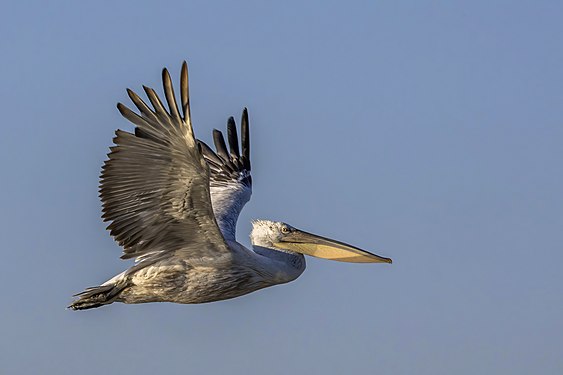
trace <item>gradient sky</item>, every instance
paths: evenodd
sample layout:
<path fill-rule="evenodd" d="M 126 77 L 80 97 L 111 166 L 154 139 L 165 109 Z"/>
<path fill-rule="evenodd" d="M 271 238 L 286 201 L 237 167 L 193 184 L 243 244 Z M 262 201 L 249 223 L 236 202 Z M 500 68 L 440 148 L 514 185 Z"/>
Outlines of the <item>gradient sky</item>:
<path fill-rule="evenodd" d="M 337 1 L 185 1 L 167 2 L 20 1 L 5 4 L 0 15 L 1 166 L 0 223 L 2 239 L 0 350 L 0 374 L 315 374 L 561 374 L 563 370 L 563 64 L 561 3 L 548 1 Z M 238 239 L 247 245 L 251 218 L 283 220 L 299 228 L 332 237 L 392 258 L 395 264 L 348 264 L 308 258 L 308 269 L 297 281 L 232 300 L 202 305 L 114 305 L 78 313 L 66 310 L 72 294 L 102 282 L 131 265 L 118 259 L 121 251 L 104 229 L 97 194 L 98 177 L 115 129 L 132 129 L 114 107 L 119 100 L 129 104 L 124 88 L 141 89 L 142 83 L 160 89 L 160 70 L 167 65 L 176 83 L 182 60 L 189 60 L 193 118 L 197 136 L 208 141 L 213 128 L 225 129 L 226 117 L 250 110 L 254 194 L 239 220 Z"/>

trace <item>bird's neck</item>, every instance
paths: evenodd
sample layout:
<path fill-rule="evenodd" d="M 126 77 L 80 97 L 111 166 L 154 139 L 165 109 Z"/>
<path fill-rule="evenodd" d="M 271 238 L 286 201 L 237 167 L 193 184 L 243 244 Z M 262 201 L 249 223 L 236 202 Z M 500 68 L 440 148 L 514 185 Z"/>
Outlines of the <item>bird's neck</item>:
<path fill-rule="evenodd" d="M 275 280 L 275 284 L 283 283 L 291 281 L 295 279 L 301 275 L 305 269 L 306 265 L 305 259 L 302 254 L 278 250 L 272 247 L 265 246 L 253 245 L 253 249 L 255 253 L 260 255 L 265 258 L 264 263 L 270 271 L 271 277 Z"/>

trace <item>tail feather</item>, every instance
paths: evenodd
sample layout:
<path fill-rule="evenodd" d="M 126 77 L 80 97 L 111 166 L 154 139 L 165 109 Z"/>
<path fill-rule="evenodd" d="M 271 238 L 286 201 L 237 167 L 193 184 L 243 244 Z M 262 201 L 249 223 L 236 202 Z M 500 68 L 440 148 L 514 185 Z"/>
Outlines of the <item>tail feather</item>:
<path fill-rule="evenodd" d="M 104 305 L 113 303 L 119 294 L 127 285 L 114 284 L 110 284 L 93 287 L 88 288 L 82 292 L 75 295 L 74 296 L 79 298 L 73 302 L 67 307 L 73 310 L 81 310 L 100 307 Z"/>

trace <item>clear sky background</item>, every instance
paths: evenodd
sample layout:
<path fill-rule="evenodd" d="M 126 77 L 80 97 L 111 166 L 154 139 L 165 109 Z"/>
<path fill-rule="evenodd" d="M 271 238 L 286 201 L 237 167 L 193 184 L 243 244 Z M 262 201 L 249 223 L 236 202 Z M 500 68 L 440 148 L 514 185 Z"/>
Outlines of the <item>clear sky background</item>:
<path fill-rule="evenodd" d="M 563 21 L 563 4 L 553 1 L 339 1 L 201 1 L 145 2 L 24 1 L 5 3 L 0 16 L 1 189 L 0 200 L 1 268 L 0 373 L 5 374 L 360 374 L 561 374 L 563 370 Z M 129 104 L 124 88 L 141 89 L 142 83 L 160 89 L 160 69 L 169 66 L 176 83 L 182 60 L 190 61 L 192 108 L 197 136 L 209 142 L 213 127 L 224 129 L 227 117 L 250 108 L 254 194 L 239 220 L 238 239 L 247 245 L 251 218 L 282 220 L 300 228 L 345 241 L 394 259 L 394 264 L 348 264 L 308 258 L 308 270 L 294 283 L 267 289 L 237 299 L 204 305 L 118 304 L 83 312 L 66 311 L 72 294 L 102 282 L 131 265 L 118 259 L 121 251 L 104 229 L 97 194 L 98 177 L 115 129 L 132 129 L 114 107 L 118 100 Z"/>

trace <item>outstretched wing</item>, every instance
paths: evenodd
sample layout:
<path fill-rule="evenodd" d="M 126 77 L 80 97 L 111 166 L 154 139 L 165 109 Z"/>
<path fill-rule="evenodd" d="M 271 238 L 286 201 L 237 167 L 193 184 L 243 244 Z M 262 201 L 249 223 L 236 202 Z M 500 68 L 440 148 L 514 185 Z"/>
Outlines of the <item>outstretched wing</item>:
<path fill-rule="evenodd" d="M 213 132 L 213 136 L 216 152 L 203 142 L 199 140 L 204 157 L 210 167 L 210 184 L 211 198 L 215 217 L 223 235 L 228 240 L 235 240 L 236 224 L 240 213 L 245 204 L 250 200 L 252 188 L 250 157 L 250 143 L 248 113 L 245 107 L 241 120 L 241 136 L 242 156 L 239 151 L 239 142 L 234 118 L 230 117 L 227 124 L 227 135 L 230 153 L 227 149 L 222 132 L 216 129 Z"/>
<path fill-rule="evenodd" d="M 179 113 L 169 73 L 165 68 L 162 74 L 165 97 L 168 104 L 168 111 L 152 88 L 143 87 L 153 108 L 149 107 L 140 97 L 131 90 L 127 91 L 139 114 L 132 111 L 121 103 L 117 106 L 122 115 L 136 125 L 134 134 L 121 130 L 117 130 L 113 146 L 103 167 L 101 177 L 100 194 L 103 205 L 103 219 L 112 223 L 108 227 L 116 241 L 124 248 L 123 259 L 134 258 L 138 260 L 160 259 L 167 256 L 174 256 L 183 258 L 207 260 L 230 256 L 230 252 L 217 225 L 213 212 L 210 195 L 208 166 L 194 137 L 190 115 L 187 65 L 184 61 L 181 72 L 181 102 L 183 117 Z"/>

